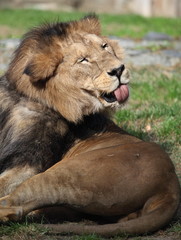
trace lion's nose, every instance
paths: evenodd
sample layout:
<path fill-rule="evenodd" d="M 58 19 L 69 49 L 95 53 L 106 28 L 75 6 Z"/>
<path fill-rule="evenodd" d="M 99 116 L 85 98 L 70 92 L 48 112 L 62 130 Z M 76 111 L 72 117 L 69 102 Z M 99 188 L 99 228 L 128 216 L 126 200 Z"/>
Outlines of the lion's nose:
<path fill-rule="evenodd" d="M 117 76 L 117 77 L 119 80 L 125 68 L 125 67 L 123 63 L 120 67 L 112 69 L 110 72 L 107 73 L 111 76 Z"/>

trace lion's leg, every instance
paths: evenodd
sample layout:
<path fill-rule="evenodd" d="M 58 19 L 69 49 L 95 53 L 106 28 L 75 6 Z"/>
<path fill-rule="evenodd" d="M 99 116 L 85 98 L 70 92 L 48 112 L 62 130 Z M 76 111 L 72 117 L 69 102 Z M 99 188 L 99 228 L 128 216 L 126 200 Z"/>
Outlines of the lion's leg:
<path fill-rule="evenodd" d="M 139 211 L 130 214 L 116 223 L 111 224 L 99 225 L 91 225 L 73 224 L 75 223 L 67 224 L 48 224 L 43 227 L 47 227 L 51 233 L 56 233 L 63 234 L 67 233 L 78 234 L 92 234 L 94 233 L 105 237 L 109 237 L 124 233 L 129 234 L 143 234 L 155 231 L 161 228 L 167 224 L 171 219 L 174 215 L 177 209 L 179 202 L 179 193 L 180 195 L 179 189 L 178 182 L 171 178 L 172 183 L 169 185 L 174 188 L 170 189 L 166 192 L 163 192 L 155 195 L 149 198 L 146 202 L 143 208 Z"/>
<path fill-rule="evenodd" d="M 88 196 L 84 193 L 84 197 L 80 191 L 77 192 L 76 187 L 71 183 L 75 181 L 69 181 L 72 177 L 70 173 L 67 169 L 57 166 L 56 171 L 58 172 L 52 171 L 47 171 L 34 176 L 32 178 L 28 179 L 24 182 L 18 187 L 9 195 L 0 199 L 0 221 L 14 220 L 18 220 L 23 216 L 34 210 L 49 206 L 58 205 L 65 204 L 63 203 L 72 204 L 79 200 L 79 202 L 82 195 L 82 200 Z"/>
<path fill-rule="evenodd" d="M 44 190 L 42 189 L 41 188 L 41 174 L 39 174 L 38 177 L 35 176 L 29 179 L 22 183 L 10 194 L 0 199 L 0 221 L 16 220 L 21 219 L 21 217 L 27 213 L 31 212 L 31 210 L 35 210 L 37 205 L 39 206 L 39 202 L 41 198 L 40 196 L 42 195 L 41 190 Z M 38 194 L 37 188 L 39 188 L 39 192 Z"/>
<path fill-rule="evenodd" d="M 4 172 L 0 174 L 0 197 L 1 197 L 5 196 L 9 194 L 18 186 L 24 181 L 29 178 L 37 174 L 37 171 L 33 168 L 29 166 L 25 166 L 23 167 L 16 167 L 9 169 L 5 170 Z"/>

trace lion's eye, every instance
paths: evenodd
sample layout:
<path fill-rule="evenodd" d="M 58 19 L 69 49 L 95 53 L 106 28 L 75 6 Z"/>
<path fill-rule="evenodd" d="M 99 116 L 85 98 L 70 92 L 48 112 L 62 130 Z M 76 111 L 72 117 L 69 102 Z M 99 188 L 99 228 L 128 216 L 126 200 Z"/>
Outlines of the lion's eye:
<path fill-rule="evenodd" d="M 104 49 L 105 49 L 109 46 L 107 45 L 109 44 L 105 43 L 100 46 Z"/>
<path fill-rule="evenodd" d="M 77 61 L 82 63 L 85 62 L 89 62 L 87 58 L 82 58 Z"/>

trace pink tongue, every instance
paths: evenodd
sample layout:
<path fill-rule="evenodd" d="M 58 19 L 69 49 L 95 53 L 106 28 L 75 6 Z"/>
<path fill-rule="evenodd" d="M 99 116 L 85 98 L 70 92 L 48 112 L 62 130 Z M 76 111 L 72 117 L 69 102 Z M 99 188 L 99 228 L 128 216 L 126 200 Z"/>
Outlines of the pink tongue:
<path fill-rule="evenodd" d="M 120 87 L 115 90 L 114 93 L 117 100 L 117 101 L 121 103 L 125 101 L 129 96 L 129 90 L 127 85 L 120 85 Z"/>

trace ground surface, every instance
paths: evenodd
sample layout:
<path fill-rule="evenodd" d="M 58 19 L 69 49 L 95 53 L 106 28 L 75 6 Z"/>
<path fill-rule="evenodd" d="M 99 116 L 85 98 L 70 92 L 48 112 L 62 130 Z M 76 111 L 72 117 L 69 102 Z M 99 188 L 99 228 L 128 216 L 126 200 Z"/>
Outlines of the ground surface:
<path fill-rule="evenodd" d="M 179 68 L 181 64 L 181 41 L 172 39 L 170 36 L 152 32 L 144 37 L 146 38 L 135 41 L 131 39 L 120 38 L 112 36 L 110 38 L 118 40 L 121 46 L 125 48 L 126 58 L 126 62 L 130 64 L 132 67 L 137 68 L 152 66 L 158 66 L 166 70 L 169 70 Z M 9 38 L 11 39 L 4 39 L 0 40 L 0 73 L 6 70 L 12 54 L 19 42 L 19 39 L 15 39 Z M 1 26 L 0 24 L 0 31 L 6 35 L 9 27 Z M 13 30 L 18 31 L 19 30 Z"/>
<path fill-rule="evenodd" d="M 132 78 L 133 84 L 131 88 L 132 92 L 130 101 L 128 107 L 124 110 L 117 113 L 115 119 L 117 123 L 131 133 L 148 141 L 154 141 L 162 145 L 165 150 L 169 153 L 175 165 L 178 176 L 181 183 L 181 142 L 180 138 L 181 132 L 180 128 L 181 124 L 180 114 L 181 104 L 181 42 L 178 38 L 173 38 L 169 35 L 165 35 L 151 32 L 138 40 L 134 40 L 130 38 L 120 38 L 113 36 L 110 38 L 116 38 L 126 51 L 126 62 L 130 67 L 132 74 Z M 62 236 L 50 235 L 43 229 L 39 229 L 36 224 L 30 224 L 26 222 L 19 224 L 11 224 L 8 226 L 0 226 L 0 240 L 8 240 L 12 239 L 19 240 L 28 240 L 32 239 L 47 240 L 101 240 L 102 238 L 93 235 L 89 236 Z M 23 29 L 14 29 L 12 35 L 12 28 L 4 25 L 0 25 L 1 40 L 0 41 L 0 73 L 3 73 L 6 69 L 12 54 L 19 42 L 18 39 L 6 38 L 9 36 L 23 34 Z M 178 212 L 172 224 L 166 228 L 148 236 L 129 237 L 125 236 L 112 238 L 115 240 L 121 239 L 138 240 L 181 240 L 181 205 Z M 112 25 L 107 26 L 111 27 Z"/>

